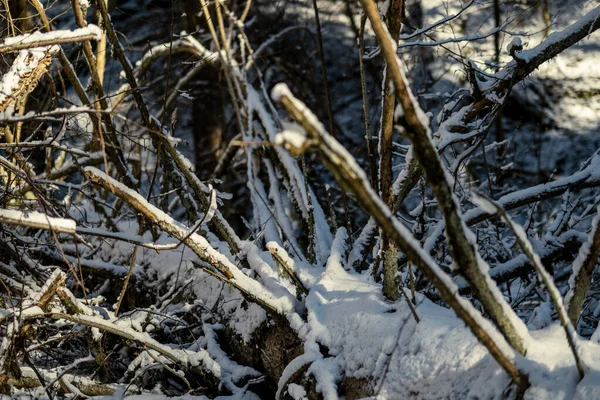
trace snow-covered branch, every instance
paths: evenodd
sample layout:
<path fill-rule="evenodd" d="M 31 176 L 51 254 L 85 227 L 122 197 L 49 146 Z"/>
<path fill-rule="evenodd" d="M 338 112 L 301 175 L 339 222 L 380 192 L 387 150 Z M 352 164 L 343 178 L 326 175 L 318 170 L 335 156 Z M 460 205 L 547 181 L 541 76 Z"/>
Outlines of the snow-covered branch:
<path fill-rule="evenodd" d="M 526 233 L 522 227 L 514 222 L 498 204 L 484 197 L 480 194 L 474 193 L 474 201 L 489 212 L 497 213 L 504 219 L 516 236 L 518 244 L 530 260 L 542 282 L 544 283 L 557 312 L 565 333 L 569 345 L 573 354 L 580 379 L 583 379 L 587 368 L 581 360 L 580 349 L 577 334 L 568 316 L 563 302 L 561 293 L 556 286 L 552 277 L 542 264 L 539 255 L 534 251 L 531 243 L 528 238 Z"/>
<path fill-rule="evenodd" d="M 123 68 L 124 74 L 133 96 L 143 122 L 151 136 L 155 148 L 164 155 L 159 158 L 169 173 L 174 167 L 178 170 L 173 174 L 181 174 L 192 190 L 195 196 L 205 210 L 209 209 L 208 191 L 206 187 L 195 175 L 188 160 L 176 149 L 155 118 L 151 115 L 148 107 L 142 95 L 133 66 L 127 57 L 111 22 L 106 5 L 102 2 L 98 2 L 100 11 L 105 21 L 107 33 L 117 57 Z M 218 210 L 210 225 L 215 229 L 218 236 L 227 242 L 233 253 L 237 254 L 240 249 L 240 240 Z M 212 53 L 207 50 L 196 40 L 190 37 L 181 41 L 182 51 L 193 50 L 197 56 L 203 57 L 203 61 L 208 59 Z M 182 199 L 182 203 L 186 204 L 186 199 Z"/>
<path fill-rule="evenodd" d="M 52 61 L 52 56 L 56 51 L 58 47 L 46 47 L 20 51 L 7 72 L 3 74 L 0 80 L 0 112 L 6 110 L 9 106 L 18 107 L 25 98 L 37 85 L 39 80 L 46 72 Z"/>
<path fill-rule="evenodd" d="M 50 217 L 45 214 L 34 211 L 25 212 L 17 210 L 0 209 L 0 223 L 4 223 L 25 226 L 33 228 L 40 228 L 63 233 L 76 233 L 76 222 L 70 219 Z"/>
<path fill-rule="evenodd" d="M 600 28 L 600 5 L 589 12 L 582 18 L 563 30 L 552 34 L 538 45 L 530 50 L 515 52 L 516 59 L 512 61 L 494 76 L 499 77 L 499 82 L 483 92 L 483 97 L 478 101 L 474 103 L 468 112 L 464 114 L 463 122 L 468 123 L 471 121 L 483 110 L 492 103 L 492 99 L 509 88 L 520 82 L 526 77 L 534 71 L 542 64 L 555 57 L 562 52 L 593 33 Z M 489 95 L 496 92 L 496 96 Z"/>
<path fill-rule="evenodd" d="M 75 43 L 92 40 L 100 40 L 102 35 L 102 31 L 98 26 L 90 24 L 86 27 L 73 30 L 62 30 L 43 33 L 38 31 L 22 35 L 6 38 L 0 45 L 0 53 L 12 52 L 26 49 L 71 43 Z"/>
<path fill-rule="evenodd" d="M 512 210 L 520 207 L 556 197 L 561 195 L 568 191 L 576 191 L 594 187 L 600 186 L 600 155 L 595 154 L 588 162 L 586 166 L 581 170 L 569 176 L 557 179 L 550 182 L 541 184 L 512 192 L 502 196 L 495 201 L 505 210 Z M 470 226 L 477 224 L 488 219 L 492 216 L 484 209 L 477 207 L 466 211 L 463 218 L 466 224 Z M 442 240 L 443 226 L 445 222 L 441 220 L 426 241 L 425 248 L 431 250 Z"/>
<path fill-rule="evenodd" d="M 227 258 L 212 247 L 205 238 L 187 228 L 151 204 L 147 202 L 145 198 L 97 169 L 93 167 L 86 167 L 84 171 L 87 178 L 91 181 L 109 190 L 166 232 L 181 241 L 198 255 L 201 260 L 214 267 L 220 273 L 212 273 L 216 277 L 233 285 L 246 295 L 268 310 L 282 313 L 293 312 L 296 306 L 296 302 L 291 295 L 286 298 L 276 298 L 264 287 L 258 282 L 248 277 L 233 264 Z"/>
<path fill-rule="evenodd" d="M 405 127 L 406 133 L 412 144 L 415 158 L 419 163 L 437 199 L 439 207 L 444 217 L 446 232 L 453 260 L 458 270 L 470 284 L 474 294 L 508 341 L 519 353 L 525 354 L 526 350 L 522 337 L 517 332 L 517 319 L 494 283 L 479 266 L 477 251 L 475 245 L 469 238 L 460 214 L 460 208 L 454 196 L 444 168 L 430 136 L 429 122 L 409 88 L 403 70 L 401 62 L 396 53 L 396 47 L 380 17 L 373 0 L 361 0 L 361 4 L 370 21 L 389 69 L 399 102 L 403 110 L 400 123 Z M 512 316 L 509 319 L 507 313 Z"/>
<path fill-rule="evenodd" d="M 191 368 L 202 368 L 218 377 L 220 376 L 220 367 L 210 356 L 205 350 L 200 349 L 196 352 L 188 352 L 184 350 L 176 349 L 164 345 L 158 342 L 145 333 L 137 331 L 122 324 L 117 324 L 112 321 L 104 319 L 100 317 L 82 314 L 70 314 L 62 312 L 44 312 L 40 307 L 35 307 L 28 310 L 22 316 L 24 320 L 29 321 L 46 318 L 60 320 L 65 320 L 86 326 L 99 329 L 136 342 L 149 349 L 155 351 L 164 356 L 176 364 L 182 364 Z"/>
<path fill-rule="evenodd" d="M 273 98 L 282 104 L 286 110 L 305 130 L 307 135 L 303 140 L 285 141 L 286 135 L 281 138 L 287 146 L 296 148 L 300 142 L 304 150 L 314 146 L 319 151 L 324 163 L 344 188 L 354 194 L 358 203 L 377 223 L 384 233 L 394 241 L 410 261 L 422 271 L 438 290 L 442 299 L 449 305 L 471 330 L 478 339 L 519 386 L 527 387 L 527 380 L 516 368 L 513 362 L 515 356 L 513 351 L 504 340 L 470 303 L 458 295 L 458 289 L 451 280 L 420 246 L 406 227 L 392 215 L 391 211 L 369 185 L 367 176 L 343 146 L 327 133 L 324 127 L 306 106 L 293 96 L 285 84 L 278 84 L 273 90 Z"/>

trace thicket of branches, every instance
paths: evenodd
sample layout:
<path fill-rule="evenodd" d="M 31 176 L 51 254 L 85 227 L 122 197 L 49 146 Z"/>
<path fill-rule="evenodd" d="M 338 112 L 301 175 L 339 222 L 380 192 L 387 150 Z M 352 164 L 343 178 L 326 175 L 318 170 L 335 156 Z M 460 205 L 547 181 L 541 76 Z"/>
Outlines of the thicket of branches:
<path fill-rule="evenodd" d="M 492 32 L 445 38 L 436 31 L 461 19 L 464 13 L 504 2 L 464 2 L 463 9 L 428 26 L 411 26 L 403 0 L 390 0 L 380 7 L 372 0 L 343 4 L 357 35 L 354 70 L 360 77 L 356 92 L 365 107 L 354 119 L 366 136 L 357 146 L 336 123 L 328 83 L 327 42 L 318 20 L 308 28 L 289 25 L 266 40 L 259 31 L 266 5 L 249 2 L 181 2 L 170 6 L 187 19 L 171 23 L 170 36 L 145 47 L 140 57 L 133 54 L 127 36 L 117 31 L 110 18 L 110 2 L 72 0 L 59 16 L 39 0 L 24 2 L 4 0 L 0 72 L 0 393 L 30 392 L 49 397 L 148 393 L 257 396 L 264 398 L 291 396 L 300 386 L 308 398 L 342 395 L 353 398 L 375 394 L 381 376 L 358 377 L 339 375 L 332 391 L 315 365 L 336 355 L 309 334 L 321 272 L 339 267 L 378 287 L 386 301 L 408 307 L 414 322 L 420 323 L 419 300 L 425 298 L 452 309 L 508 376 L 506 396 L 521 397 L 530 385 L 524 362 L 531 339 L 524 321 L 545 309 L 562 327 L 580 380 L 588 370 L 580 345 L 597 327 L 594 271 L 600 251 L 599 207 L 600 153 L 591 148 L 578 172 L 524 184 L 507 169 L 513 148 L 503 134 L 502 118 L 514 88 L 522 86 L 534 71 L 600 28 L 600 6 L 556 34 L 547 20 L 547 38 L 528 50 L 515 35 L 505 52 L 499 38 L 511 37 L 510 20 L 498 19 Z M 427 108 L 407 76 L 419 66 L 409 54 L 452 42 L 494 41 L 494 61 L 484 65 L 457 54 L 465 75 L 464 87 Z M 319 85 L 317 91 L 273 81 L 294 73 L 294 63 L 274 68 L 269 64 L 291 34 L 311 42 Z M 343 145 L 360 147 L 358 162 Z M 184 149 L 189 139 L 195 142 L 191 152 Z"/>

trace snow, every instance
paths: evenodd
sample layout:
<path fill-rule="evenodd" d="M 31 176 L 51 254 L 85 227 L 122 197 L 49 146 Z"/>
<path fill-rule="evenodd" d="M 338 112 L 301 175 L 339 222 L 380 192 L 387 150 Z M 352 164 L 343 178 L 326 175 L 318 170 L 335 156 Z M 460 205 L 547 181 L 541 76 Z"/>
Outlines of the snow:
<path fill-rule="evenodd" d="M 306 394 L 307 396 L 305 389 L 301 386 L 293 383 L 288 386 L 288 390 L 287 391 L 290 396 L 295 400 L 303 400 L 307 399 Z"/>
<path fill-rule="evenodd" d="M 479 194 L 473 191 L 472 196 L 472 203 L 479 207 L 481 210 L 489 214 L 493 215 L 497 213 L 497 210 L 495 206 L 487 199 L 483 197 Z"/>
<path fill-rule="evenodd" d="M 315 378 L 316 382 L 316 390 L 323 395 L 324 400 L 338 400 L 338 392 L 337 383 L 340 379 L 340 371 L 338 363 L 332 359 L 328 358 L 326 359 L 319 359 L 312 363 L 308 370 Z"/>
<path fill-rule="evenodd" d="M 379 398 L 448 398 L 500 398 L 510 381 L 485 350 L 453 315 L 451 311 L 437 306 L 419 295 L 417 310 L 422 321 L 416 325 L 406 305 L 400 303 L 392 306 L 382 299 L 378 285 L 367 285 L 359 275 L 346 273 L 334 257 L 314 291 L 310 294 L 309 316 L 310 336 L 327 346 L 330 354 L 347 375 L 357 377 L 382 377 Z M 520 365 L 529 373 L 533 386 L 527 393 L 527 399 L 571 398 L 575 391 L 596 393 L 585 379 L 577 388 L 577 373 L 561 327 L 557 323 L 542 331 L 533 331 L 526 361 L 521 358 Z M 317 374 L 323 385 L 332 388 L 336 381 L 336 369 L 330 358 L 325 362 L 307 351 L 301 358 L 292 362 L 286 378 L 303 365 L 312 362 L 309 371 Z M 600 346 L 584 342 L 585 354 L 589 354 L 597 367 Z M 384 364 L 391 357 L 390 369 L 383 375 Z"/>
<path fill-rule="evenodd" d="M 290 145 L 294 149 L 303 149 L 304 146 L 307 140 L 305 134 L 296 131 L 288 130 L 284 130 L 277 134 L 276 138 L 275 143 L 279 145 L 283 145 L 285 144 Z"/>
<path fill-rule="evenodd" d="M 283 83 L 278 83 L 280 84 L 275 85 L 271 91 L 271 97 L 274 101 L 279 102 L 282 98 L 286 97 L 288 98 L 292 97 L 292 95 L 287 85 Z"/>
<path fill-rule="evenodd" d="M 305 352 L 287 364 L 279 380 L 278 385 L 278 389 L 275 398 L 280 398 L 281 392 L 285 385 L 291 378 L 295 374 L 304 366 L 313 362 L 323 357 L 318 350 L 318 346 L 316 346 L 314 342 L 308 342 L 305 346 Z"/>
<path fill-rule="evenodd" d="M 203 324 L 203 331 L 205 335 L 204 341 L 207 351 L 220 366 L 221 376 L 220 375 L 221 382 L 226 388 L 234 393 L 236 392 L 240 392 L 240 388 L 236 386 L 236 383 L 247 377 L 256 378 L 262 376 L 259 372 L 249 367 L 242 366 L 230 359 L 228 355 L 219 346 L 216 334 L 216 330 L 222 329 L 224 327 L 220 325 Z"/>
<path fill-rule="evenodd" d="M 458 382 L 448 386 L 448 380 L 460 376 L 452 372 L 452 368 L 468 369 L 480 360 L 485 359 L 486 371 L 497 376 L 496 388 L 488 387 L 494 394 L 498 386 L 506 385 L 507 376 L 498 372 L 498 367 L 483 347 L 474 339 L 472 335 L 453 315 L 451 311 L 434 305 L 418 294 L 417 311 L 423 322 L 416 324 L 406 303 L 389 304 L 381 294 L 381 286 L 367 282 L 367 277 L 343 270 L 343 246 L 345 234 L 342 229 L 337 235 L 330 259 L 318 283 L 314 285 L 307 299 L 309 333 L 306 338 L 327 346 L 329 353 L 337 362 L 342 371 L 337 371 L 331 361 L 313 363 L 309 370 L 321 375 L 322 384 L 329 391 L 336 383 L 336 373 L 359 378 L 380 377 L 389 357 L 394 357 L 381 394 L 390 390 L 394 397 L 404 393 L 408 396 L 411 379 L 417 379 L 419 368 L 425 368 L 422 379 L 432 383 L 436 382 L 449 393 L 468 389 Z M 446 344 L 442 351 L 440 342 L 430 342 L 440 334 L 444 336 L 442 343 Z M 433 370 L 448 378 L 431 379 Z M 408 339 L 414 343 L 412 351 L 404 345 Z M 483 326 L 492 327 L 481 317 L 476 317 Z M 411 356 L 417 357 L 421 361 L 406 359 Z M 471 374 L 477 374 L 482 371 L 477 368 Z M 428 392 L 431 398 L 436 398 L 433 392 Z M 465 308 L 469 308 L 468 302 L 463 301 Z M 408 349 L 400 351 L 398 356 L 395 349 Z M 401 354 L 404 359 L 397 360 Z"/>
<path fill-rule="evenodd" d="M 521 51 L 523 48 L 523 44 L 521 38 L 517 36 L 512 39 L 507 46 L 506 49 L 509 54 L 511 54 L 515 51 Z"/>
<path fill-rule="evenodd" d="M 400 315 L 408 315 L 408 308 L 399 313 L 391 305 L 387 304 L 379 292 L 379 286 L 367 283 L 357 275 L 346 272 L 341 265 L 334 260 L 330 260 L 321 280 L 314 286 L 307 299 L 309 333 L 307 338 L 327 346 L 331 355 L 335 356 L 347 375 L 357 377 L 369 377 L 375 372 L 376 366 L 393 348 L 395 335 L 400 325 Z M 336 292 L 345 294 L 336 296 Z"/>
<path fill-rule="evenodd" d="M 378 382 L 379 394 L 378 398 L 427 398 L 431 399 L 448 398 L 474 398 L 477 391 L 485 390 L 479 394 L 481 398 L 494 398 L 505 383 L 506 377 L 498 371 L 484 349 L 474 341 L 470 333 L 454 317 L 450 311 L 435 306 L 426 300 L 421 302 L 417 308 L 421 321 L 417 325 L 410 319 L 396 334 L 398 344 L 396 351 L 390 355 L 391 359 L 389 370 Z M 470 391 L 476 393 L 468 397 Z M 465 380 L 470 385 L 464 385 Z"/>
<path fill-rule="evenodd" d="M 207 225 L 213 218 L 217 209 L 217 195 L 212 186 L 213 185 L 209 185 L 210 194 L 209 199 L 209 206 L 203 218 L 203 226 L 207 226 Z"/>

